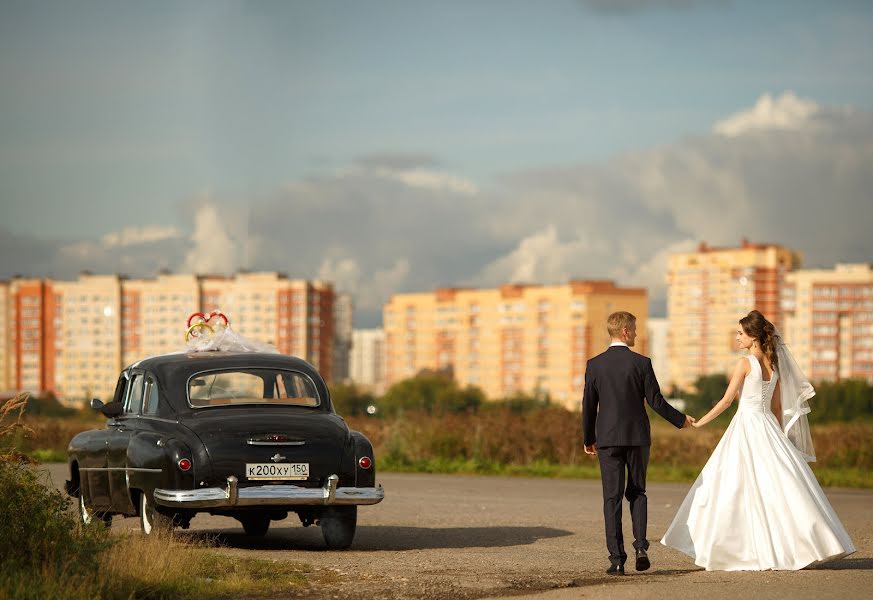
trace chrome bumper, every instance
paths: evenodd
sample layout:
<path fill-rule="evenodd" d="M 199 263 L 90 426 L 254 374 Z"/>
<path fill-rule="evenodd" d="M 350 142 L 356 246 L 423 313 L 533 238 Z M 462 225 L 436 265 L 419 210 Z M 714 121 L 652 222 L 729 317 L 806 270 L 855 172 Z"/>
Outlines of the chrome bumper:
<path fill-rule="evenodd" d="M 177 508 L 200 508 L 281 505 L 285 506 L 300 505 L 369 505 L 381 502 L 384 497 L 384 489 L 380 486 L 373 488 L 337 487 L 339 477 L 331 474 L 322 488 L 305 488 L 293 485 L 269 485 L 239 488 L 236 476 L 227 477 L 227 488 L 204 488 L 193 490 L 175 490 L 155 489 L 154 496 L 155 502 L 163 506 Z"/>

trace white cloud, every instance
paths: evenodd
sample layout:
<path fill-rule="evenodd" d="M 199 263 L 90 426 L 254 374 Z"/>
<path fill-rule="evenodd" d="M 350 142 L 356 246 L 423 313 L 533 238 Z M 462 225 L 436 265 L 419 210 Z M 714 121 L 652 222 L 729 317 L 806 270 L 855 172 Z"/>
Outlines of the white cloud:
<path fill-rule="evenodd" d="M 549 224 L 544 228 L 533 233 L 520 240 L 515 248 L 505 255 L 498 258 L 487 265 L 471 280 L 470 284 L 486 282 L 490 285 L 499 285 L 506 282 L 517 283 L 563 283 L 575 276 L 577 267 L 582 263 L 586 252 L 592 248 L 585 241 L 578 239 L 562 242 L 559 238 L 558 228 L 553 224 Z"/>
<path fill-rule="evenodd" d="M 124 247 L 141 244 L 158 242 L 181 237 L 181 232 L 174 226 L 146 225 L 141 227 L 132 226 L 124 228 L 119 232 L 113 232 L 106 234 L 102 237 L 102 243 L 105 248 Z"/>
<path fill-rule="evenodd" d="M 769 93 L 761 96 L 752 108 L 742 111 L 716 123 L 713 129 L 715 133 L 730 137 L 736 136 L 751 132 L 779 129 L 786 130 L 796 130 L 808 125 L 811 119 L 820 109 L 819 105 L 813 100 L 800 98 L 794 92 L 788 91 L 774 99 Z"/>
<path fill-rule="evenodd" d="M 390 267 L 377 269 L 365 277 L 359 264 L 354 259 L 347 257 L 326 256 L 322 262 L 318 272 L 318 278 L 333 282 L 336 290 L 353 294 L 355 308 L 373 313 L 380 312 L 382 307 L 391 295 L 400 291 L 410 271 L 409 260 L 402 258 L 397 258 Z"/>
<path fill-rule="evenodd" d="M 218 274 L 225 274 L 235 272 L 240 265 L 239 256 L 239 248 L 231 237 L 219 212 L 214 204 L 207 203 L 202 205 L 197 209 L 194 221 L 194 231 L 191 237 L 194 247 L 187 252 L 182 267 L 183 272 L 199 274 L 213 273 Z"/>
<path fill-rule="evenodd" d="M 402 169 L 392 169 L 381 167 L 373 170 L 375 175 L 384 178 L 398 181 L 410 187 L 436 191 L 445 191 L 461 195 L 475 195 L 478 191 L 477 186 L 472 182 L 464 178 L 451 174 L 422 168 Z"/>

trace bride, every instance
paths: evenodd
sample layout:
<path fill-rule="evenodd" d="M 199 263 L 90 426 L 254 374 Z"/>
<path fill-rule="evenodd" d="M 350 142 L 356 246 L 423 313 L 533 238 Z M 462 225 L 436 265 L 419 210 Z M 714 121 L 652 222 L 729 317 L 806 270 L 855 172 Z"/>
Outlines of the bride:
<path fill-rule="evenodd" d="M 724 397 L 693 426 L 701 427 L 718 417 L 739 394 L 739 409 L 678 510 L 661 543 L 686 553 L 707 570 L 795 570 L 850 554 L 856 549 L 806 462 L 815 460 L 807 417 L 810 410 L 807 401 L 815 392 L 800 370 L 775 328 L 760 312 L 754 310 L 740 320 L 736 338 L 739 346 L 750 351 L 737 364 Z"/>

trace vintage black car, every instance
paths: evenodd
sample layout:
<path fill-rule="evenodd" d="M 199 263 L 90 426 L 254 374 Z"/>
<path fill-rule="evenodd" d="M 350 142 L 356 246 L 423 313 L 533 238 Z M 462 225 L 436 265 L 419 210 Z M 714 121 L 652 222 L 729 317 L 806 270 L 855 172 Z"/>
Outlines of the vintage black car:
<path fill-rule="evenodd" d="M 113 515 L 139 516 L 145 534 L 180 526 L 186 529 L 197 512 L 231 516 L 240 521 L 247 535 L 264 536 L 272 520 L 280 520 L 295 511 L 304 526 L 319 524 L 328 547 L 338 549 L 350 547 L 355 533 L 358 505 L 376 504 L 384 498 L 383 488 L 375 484 L 375 461 L 371 443 L 361 432 L 351 431 L 332 406 L 328 388 L 314 367 L 305 361 L 280 354 L 241 352 L 197 352 L 161 355 L 135 363 L 121 373 L 112 402 L 91 401 L 91 406 L 109 417 L 105 429 L 82 432 L 70 441 L 68 493 L 78 498 L 82 522 L 88 523 L 97 518 L 109 523 Z"/>

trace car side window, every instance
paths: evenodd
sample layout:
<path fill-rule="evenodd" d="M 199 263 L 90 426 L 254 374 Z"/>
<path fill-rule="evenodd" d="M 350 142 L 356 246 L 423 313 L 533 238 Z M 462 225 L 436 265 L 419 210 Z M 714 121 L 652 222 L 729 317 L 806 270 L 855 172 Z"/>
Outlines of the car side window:
<path fill-rule="evenodd" d="M 142 407 L 143 399 L 144 376 L 141 374 L 136 374 L 131 384 L 125 408 L 125 413 L 130 414 L 139 414 Z"/>
<path fill-rule="evenodd" d="M 146 378 L 145 400 L 142 411 L 144 415 L 157 415 L 159 399 L 158 387 L 153 377 L 150 376 Z"/>
<path fill-rule="evenodd" d="M 123 372 L 121 376 L 119 377 L 115 391 L 112 401 L 115 402 L 123 402 L 125 399 L 125 395 L 127 390 L 128 380 L 126 372 Z"/>

